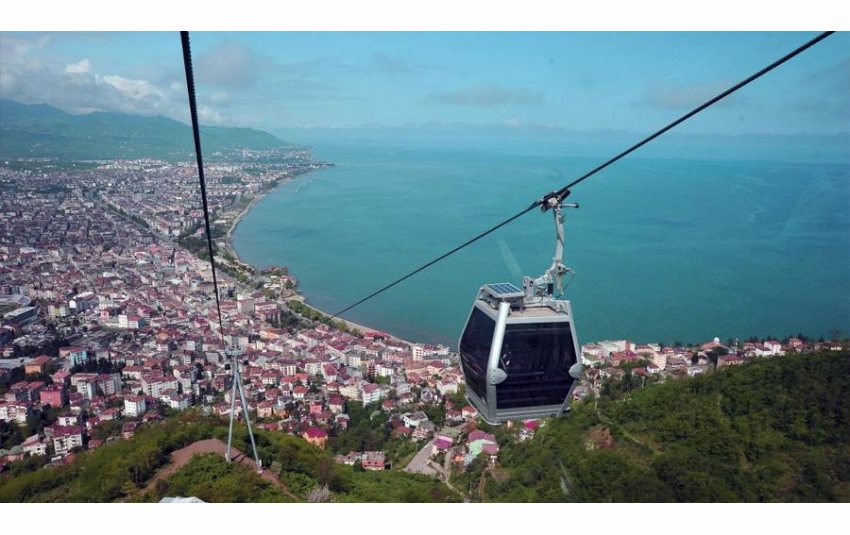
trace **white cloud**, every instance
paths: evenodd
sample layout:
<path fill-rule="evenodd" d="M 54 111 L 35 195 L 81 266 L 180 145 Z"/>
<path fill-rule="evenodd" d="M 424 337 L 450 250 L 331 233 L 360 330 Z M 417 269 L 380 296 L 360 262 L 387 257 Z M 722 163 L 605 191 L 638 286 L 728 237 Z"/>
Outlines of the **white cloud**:
<path fill-rule="evenodd" d="M 71 74 L 75 74 L 88 73 L 91 71 L 91 64 L 89 58 L 85 58 L 78 62 L 66 65 L 64 72 Z"/>
<path fill-rule="evenodd" d="M 195 76 L 200 83 L 233 88 L 243 88 L 252 85 L 256 79 L 260 61 L 246 44 L 231 41 L 220 43 L 197 56 L 195 62 Z"/>
<path fill-rule="evenodd" d="M 96 83 L 100 83 L 101 80 L 113 87 L 120 93 L 126 97 L 134 101 L 142 101 L 146 100 L 155 101 L 159 101 L 166 98 L 165 92 L 153 84 L 145 80 L 138 80 L 130 79 L 115 75 L 107 75 L 103 76 L 95 76 Z"/>
<path fill-rule="evenodd" d="M 107 111 L 146 115 L 163 115 L 187 122 L 189 117 L 185 84 L 173 80 L 156 83 L 147 78 L 97 72 L 88 57 L 73 64 L 51 56 L 51 40 L 46 37 L 22 37 L 0 33 L 0 98 L 15 100 L 26 103 L 46 103 L 72 113 L 89 113 L 95 111 Z M 217 124 L 230 122 L 230 118 L 221 114 L 218 108 L 229 105 L 230 96 L 224 92 L 218 92 L 202 102 L 199 114 L 203 122 Z"/>
<path fill-rule="evenodd" d="M 200 123 L 205 124 L 213 124 L 217 125 L 224 122 L 224 117 L 219 112 L 208 106 L 200 105 L 198 109 L 198 119 Z"/>
<path fill-rule="evenodd" d="M 226 92 L 215 92 L 209 95 L 209 99 L 210 103 L 217 105 L 226 106 L 230 104 L 230 95 Z"/>

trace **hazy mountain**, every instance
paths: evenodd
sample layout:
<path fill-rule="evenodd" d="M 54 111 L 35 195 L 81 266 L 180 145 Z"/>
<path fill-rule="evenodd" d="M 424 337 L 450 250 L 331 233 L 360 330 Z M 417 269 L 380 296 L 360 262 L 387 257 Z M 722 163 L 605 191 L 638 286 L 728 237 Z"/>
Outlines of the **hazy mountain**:
<path fill-rule="evenodd" d="M 192 131 L 189 125 L 161 116 L 152 117 L 110 112 L 97 112 L 81 115 L 73 115 L 45 104 L 28 105 L 8 100 L 0 100 L 0 158 L 44 157 L 72 159 L 99 159 L 153 157 L 169 159 L 190 159 L 194 156 Z M 285 145 L 281 140 L 269 133 L 247 128 L 209 127 L 202 126 L 202 146 L 206 156 L 218 151 L 241 149 L 267 150 Z"/>

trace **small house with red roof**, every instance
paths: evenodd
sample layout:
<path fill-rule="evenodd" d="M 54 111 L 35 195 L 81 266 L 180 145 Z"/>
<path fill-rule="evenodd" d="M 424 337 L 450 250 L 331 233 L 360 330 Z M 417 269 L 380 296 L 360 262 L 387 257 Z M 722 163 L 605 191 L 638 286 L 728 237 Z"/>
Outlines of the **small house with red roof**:
<path fill-rule="evenodd" d="M 43 355 L 34 359 L 25 365 L 25 374 L 40 374 L 45 372 L 47 364 L 51 361 L 50 357 Z"/>
<path fill-rule="evenodd" d="M 367 451 L 362 454 L 361 459 L 362 467 L 366 470 L 379 471 L 384 470 L 386 465 L 384 452 L 378 451 Z"/>
<path fill-rule="evenodd" d="M 450 437 L 441 434 L 436 436 L 433 442 L 432 449 L 432 455 L 447 451 L 454 445 L 454 440 Z"/>
<path fill-rule="evenodd" d="M 48 405 L 55 408 L 63 407 L 67 401 L 64 387 L 57 384 L 53 384 L 43 388 L 39 393 L 39 400 L 42 406 Z"/>
<path fill-rule="evenodd" d="M 718 357 L 717 366 L 719 368 L 742 364 L 745 362 L 743 358 L 739 357 L 736 355 L 723 355 Z"/>
<path fill-rule="evenodd" d="M 324 450 L 327 440 L 328 436 L 326 432 L 320 428 L 314 427 L 310 427 L 302 433 L 302 437 L 308 442 Z"/>

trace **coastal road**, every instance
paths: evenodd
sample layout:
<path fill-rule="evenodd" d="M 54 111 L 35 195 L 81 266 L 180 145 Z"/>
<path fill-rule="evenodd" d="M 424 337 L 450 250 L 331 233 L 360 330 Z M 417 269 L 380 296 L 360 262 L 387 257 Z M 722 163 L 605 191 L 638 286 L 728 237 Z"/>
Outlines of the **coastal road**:
<path fill-rule="evenodd" d="M 429 464 L 430 457 L 432 450 L 434 438 L 426 443 L 424 447 L 418 452 L 404 470 L 404 471 L 412 473 L 421 473 L 430 476 L 435 476 L 437 473 Z"/>

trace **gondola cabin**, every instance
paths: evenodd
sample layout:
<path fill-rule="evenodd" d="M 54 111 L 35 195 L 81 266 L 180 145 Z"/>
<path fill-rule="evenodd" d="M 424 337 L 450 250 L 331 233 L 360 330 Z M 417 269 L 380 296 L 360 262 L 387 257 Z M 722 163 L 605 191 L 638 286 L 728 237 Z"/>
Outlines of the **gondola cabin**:
<path fill-rule="evenodd" d="M 461 365 L 467 386 L 467 397 L 488 423 L 497 423 L 509 420 L 558 415 L 568 409 L 570 395 L 575 382 L 581 373 L 581 366 L 577 363 L 578 347 L 570 302 L 527 292 L 509 283 L 483 285 L 478 292 L 459 342 Z"/>

